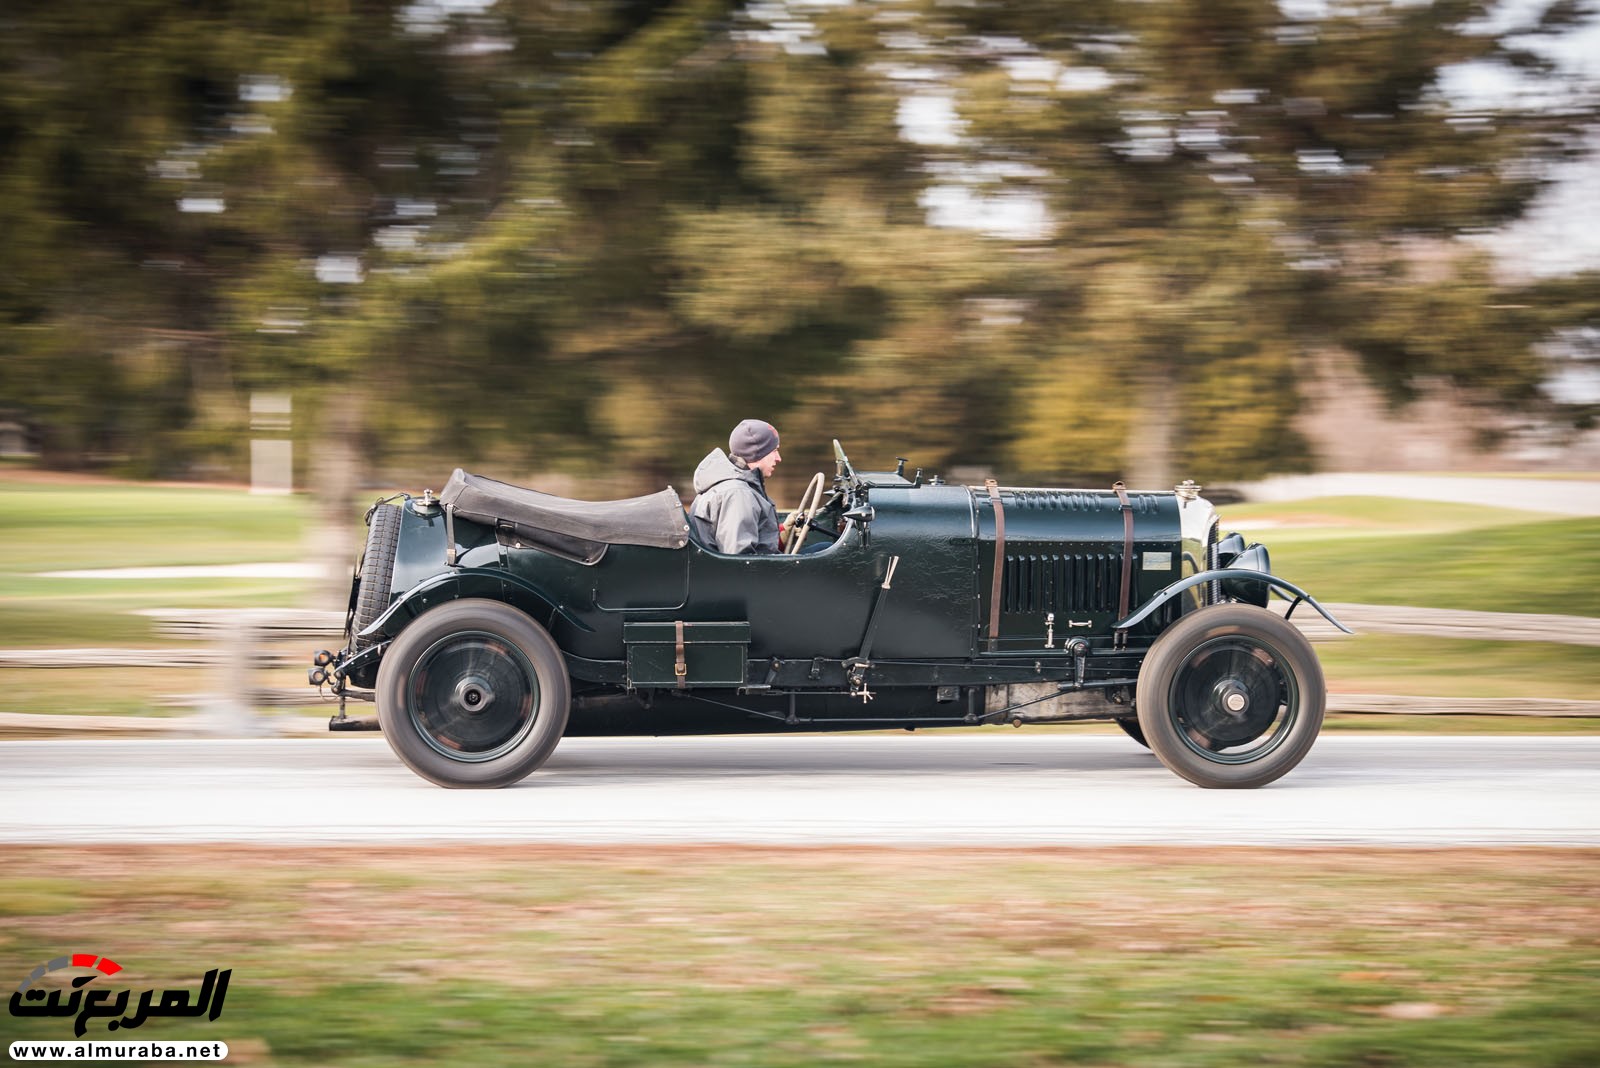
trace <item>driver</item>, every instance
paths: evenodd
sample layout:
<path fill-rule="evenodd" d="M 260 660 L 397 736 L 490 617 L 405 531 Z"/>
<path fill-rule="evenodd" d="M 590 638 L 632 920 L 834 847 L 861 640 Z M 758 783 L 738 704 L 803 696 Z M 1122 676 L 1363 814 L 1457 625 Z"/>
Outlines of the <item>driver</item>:
<path fill-rule="evenodd" d="M 725 554 L 775 554 L 780 552 L 780 525 L 776 509 L 763 484 L 781 462 L 778 431 L 762 420 L 747 419 L 739 423 L 730 434 L 728 452 L 714 448 L 697 466 L 693 482 L 696 495 L 689 513 L 701 540 Z"/>

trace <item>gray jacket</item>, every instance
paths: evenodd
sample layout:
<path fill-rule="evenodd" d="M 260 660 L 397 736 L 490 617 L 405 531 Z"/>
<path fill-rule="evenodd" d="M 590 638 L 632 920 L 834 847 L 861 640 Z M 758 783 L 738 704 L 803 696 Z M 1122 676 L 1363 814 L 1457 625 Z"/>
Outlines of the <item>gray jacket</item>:
<path fill-rule="evenodd" d="M 693 482 L 696 495 L 690 512 L 696 533 L 703 542 L 726 554 L 779 553 L 779 521 L 775 505 L 768 496 L 760 472 L 736 465 L 721 449 L 715 449 L 698 464 Z"/>

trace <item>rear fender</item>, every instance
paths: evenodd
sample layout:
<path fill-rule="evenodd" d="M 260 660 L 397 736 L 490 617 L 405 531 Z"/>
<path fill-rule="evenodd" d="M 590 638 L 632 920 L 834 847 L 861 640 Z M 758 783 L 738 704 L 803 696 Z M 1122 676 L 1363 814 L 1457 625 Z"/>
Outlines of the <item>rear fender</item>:
<path fill-rule="evenodd" d="M 586 633 L 594 629 L 564 610 L 540 590 L 529 583 L 500 569 L 488 568 L 457 568 L 430 577 L 411 588 L 359 635 L 363 640 L 375 642 L 391 640 L 423 611 L 461 598 L 482 598 L 504 602 L 520 609 L 550 631 L 557 618 Z"/>
<path fill-rule="evenodd" d="M 1137 625 L 1179 594 L 1201 584 L 1218 580 L 1252 581 L 1263 583 L 1286 600 L 1296 603 L 1305 601 L 1331 624 L 1346 634 L 1354 633 L 1307 593 L 1296 586 L 1272 574 L 1250 569 L 1222 568 L 1203 572 L 1187 577 L 1160 590 L 1134 612 L 1115 626 L 1116 630 L 1127 630 Z"/>

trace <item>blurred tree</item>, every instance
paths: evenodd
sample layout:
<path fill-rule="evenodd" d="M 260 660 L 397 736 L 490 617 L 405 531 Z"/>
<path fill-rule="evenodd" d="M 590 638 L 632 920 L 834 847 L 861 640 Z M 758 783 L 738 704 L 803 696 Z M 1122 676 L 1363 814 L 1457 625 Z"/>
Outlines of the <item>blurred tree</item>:
<path fill-rule="evenodd" d="M 1488 59 L 1547 75 L 1523 34 L 1489 32 L 1482 4 L 1057 3 L 749 4 L 733 0 L 521 0 L 315 5 L 279 0 L 177 6 L 152 0 L 22 0 L 0 16 L 0 406 L 27 412 L 55 465 L 118 462 L 135 474 L 240 470 L 247 391 L 291 388 L 312 437 L 311 475 L 351 459 L 413 472 L 470 462 L 512 477 L 556 469 L 589 478 L 596 493 L 686 483 L 696 459 L 746 415 L 779 422 L 796 485 L 840 436 L 863 467 L 885 466 L 897 450 L 923 466 L 980 465 L 1051 477 L 1235 477 L 1307 461 L 1292 426 L 1303 350 L 1332 341 L 1351 347 L 1398 401 L 1431 376 L 1531 405 L 1546 369 L 1538 344 L 1596 312 L 1573 284 L 1509 287 L 1453 239 L 1515 217 L 1593 112 L 1591 97 L 1525 98 L 1514 109 L 1463 113 L 1438 88 L 1451 64 Z M 946 225 L 949 206 L 990 217 L 989 233 Z"/>
<path fill-rule="evenodd" d="M 406 197 L 432 216 L 446 193 L 489 192 L 495 175 L 473 165 L 469 134 L 488 123 L 493 101 L 450 83 L 462 63 L 431 37 L 400 25 L 414 9 L 325 7 L 280 1 L 195 7 L 136 0 L 92 4 L 68 1 L 11 6 L 0 39 L 0 215 L 9 238 L 0 247 L 0 311 L 3 321 L 0 391 L 37 414 L 49 462 L 70 465 L 117 456 L 136 474 L 177 474 L 201 460 L 238 462 L 244 390 L 256 385 L 304 385 L 338 361 L 319 341 L 319 319 L 338 318 L 349 303 L 336 289 L 360 278 L 372 236 Z"/>
<path fill-rule="evenodd" d="M 943 63 L 960 89 L 961 142 L 947 149 L 952 174 L 966 183 L 996 172 L 1047 205 L 1052 228 L 1033 242 L 1038 275 L 1028 297 L 1035 361 L 1025 386 L 1026 426 L 1013 455 L 1021 462 L 1160 485 L 1177 474 L 1236 477 L 1305 464 L 1307 452 L 1292 427 L 1298 354 L 1330 340 L 1350 346 L 1398 402 L 1428 378 L 1444 378 L 1496 403 L 1530 401 L 1546 371 L 1527 326 L 1540 317 L 1495 311 L 1514 302 L 1481 260 L 1450 240 L 1515 218 L 1539 188 L 1546 163 L 1579 152 L 1578 132 L 1594 118 L 1594 95 L 1525 96 L 1493 112 L 1466 112 L 1441 94 L 1441 74 L 1455 63 L 1498 60 L 1532 75 L 1552 74 L 1515 34 L 1488 31 L 1488 3 L 1292 5 L 1269 0 L 1233 0 L 1208 5 L 1108 3 L 923 4 L 913 45 L 921 62 Z"/>
<path fill-rule="evenodd" d="M 529 129 L 514 189 L 451 259 L 391 286 L 401 367 L 418 370 L 430 405 L 448 412 L 445 445 L 523 469 L 562 466 L 615 485 L 686 484 L 695 462 L 741 418 L 758 414 L 781 424 L 791 465 L 778 488 L 831 459 L 828 440 L 847 418 L 859 444 L 890 455 L 905 434 L 895 395 L 933 385 L 940 409 L 920 413 L 919 436 L 942 456 L 974 421 L 997 425 L 969 400 L 994 358 L 948 334 L 953 302 L 993 286 L 986 250 L 973 235 L 930 229 L 922 219 L 917 151 L 897 136 L 895 89 L 873 68 L 878 52 L 870 8 L 835 11 L 814 26 L 813 49 L 788 49 L 734 5 L 688 2 L 645 9 L 567 68 L 556 65 L 550 99 L 517 114 Z M 491 374 L 499 390 L 490 409 L 471 399 Z M 429 374 L 420 354 L 446 353 Z M 436 418 L 414 422 L 419 434 L 432 433 Z"/>

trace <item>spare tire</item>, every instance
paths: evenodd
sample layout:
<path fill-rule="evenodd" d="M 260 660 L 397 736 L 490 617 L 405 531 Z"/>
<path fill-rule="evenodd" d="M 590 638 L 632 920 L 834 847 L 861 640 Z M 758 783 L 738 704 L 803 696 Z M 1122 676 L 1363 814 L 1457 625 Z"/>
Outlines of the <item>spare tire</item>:
<path fill-rule="evenodd" d="M 403 516 L 401 506 L 381 502 L 372 509 L 368 522 L 369 527 L 366 544 L 358 570 L 356 597 L 349 640 L 354 650 L 371 643 L 359 640 L 359 633 L 378 619 L 389 606 L 393 574 Z"/>

